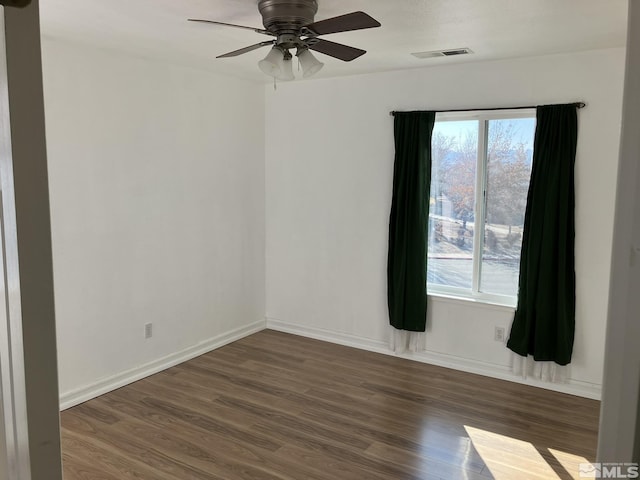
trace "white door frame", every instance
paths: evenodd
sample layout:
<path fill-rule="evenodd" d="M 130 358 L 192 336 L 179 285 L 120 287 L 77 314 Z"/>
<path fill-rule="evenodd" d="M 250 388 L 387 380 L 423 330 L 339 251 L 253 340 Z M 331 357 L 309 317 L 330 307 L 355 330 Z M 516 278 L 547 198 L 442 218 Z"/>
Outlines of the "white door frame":
<path fill-rule="evenodd" d="M 62 480 L 60 445 L 59 408 L 49 200 L 44 119 L 44 110 L 38 0 L 0 0 L 0 242 L 1 246 L 0 263 L 0 478 L 10 480 Z"/>
<path fill-rule="evenodd" d="M 0 263 L 0 424 L 0 446 L 4 448 L 0 452 L 0 477 L 11 479 L 30 479 L 29 443 L 27 418 L 22 336 L 22 326 L 19 315 L 9 315 L 8 273 L 6 269 L 5 232 L 5 220 L 4 203 L 0 195 L 0 244 L 1 248 Z M 9 102 L 9 93 L 7 69 L 5 26 L 5 7 L 0 6 L 0 162 L 11 165 L 13 161 L 12 154 Z"/>
<path fill-rule="evenodd" d="M 598 462 L 640 462 L 640 298 L 637 293 L 640 286 L 640 177 L 640 143 L 637 138 L 640 127 L 640 0 L 629 0 L 627 52 L 620 155 L 614 234 L 603 386 L 602 404 L 600 420 L 598 454 Z"/>

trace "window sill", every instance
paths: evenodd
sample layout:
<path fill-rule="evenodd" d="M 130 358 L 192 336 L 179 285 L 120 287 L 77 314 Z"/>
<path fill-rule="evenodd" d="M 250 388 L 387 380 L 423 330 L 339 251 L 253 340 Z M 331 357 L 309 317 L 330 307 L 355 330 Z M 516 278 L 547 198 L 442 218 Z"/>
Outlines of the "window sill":
<path fill-rule="evenodd" d="M 515 311 L 516 305 L 516 299 L 513 299 L 513 301 L 488 299 L 479 297 L 474 297 L 443 292 L 433 291 L 428 291 L 427 293 L 429 297 L 433 297 L 434 300 L 458 304 L 473 304 L 478 306 L 502 310 Z"/>

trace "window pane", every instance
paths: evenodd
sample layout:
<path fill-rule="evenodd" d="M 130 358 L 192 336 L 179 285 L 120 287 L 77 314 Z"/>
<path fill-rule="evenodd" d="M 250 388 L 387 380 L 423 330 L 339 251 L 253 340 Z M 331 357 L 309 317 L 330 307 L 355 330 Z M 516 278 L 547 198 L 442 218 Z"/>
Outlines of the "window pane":
<path fill-rule="evenodd" d="M 530 179 L 535 128 L 535 118 L 496 120 L 489 121 L 488 130 L 487 155 L 486 218 L 484 233 L 483 259 L 481 268 L 480 291 L 487 293 L 513 296 L 517 295 L 521 243 L 528 188 Z"/>
<path fill-rule="evenodd" d="M 440 121 L 435 124 L 432 145 L 432 173 L 430 199 L 428 262 L 428 284 L 433 285 L 442 285 L 467 289 L 472 289 L 473 265 L 473 239 L 478 125 L 478 121 Z"/>

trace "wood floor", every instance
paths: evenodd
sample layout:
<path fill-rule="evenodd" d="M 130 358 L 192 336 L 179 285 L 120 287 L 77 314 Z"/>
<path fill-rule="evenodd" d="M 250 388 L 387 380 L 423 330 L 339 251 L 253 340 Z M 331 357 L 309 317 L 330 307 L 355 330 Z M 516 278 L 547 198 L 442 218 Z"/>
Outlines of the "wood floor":
<path fill-rule="evenodd" d="M 237 480 L 278 479 L 299 480 L 464 479 L 468 480 L 577 479 L 579 462 L 594 461 L 599 406 L 598 402 L 267 330 L 61 413 L 65 480 Z"/>

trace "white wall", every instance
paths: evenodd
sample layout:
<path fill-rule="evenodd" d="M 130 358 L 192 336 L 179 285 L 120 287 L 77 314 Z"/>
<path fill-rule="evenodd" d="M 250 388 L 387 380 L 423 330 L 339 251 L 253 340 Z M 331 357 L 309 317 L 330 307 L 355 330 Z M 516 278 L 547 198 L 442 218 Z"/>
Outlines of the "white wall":
<path fill-rule="evenodd" d="M 260 86 L 238 80 L 45 38 L 43 51 L 51 204 L 60 383 L 63 407 L 79 401 L 178 359 L 180 352 L 194 354 L 205 341 L 207 348 L 264 324 L 264 92 Z M 143 325 L 153 321 L 154 333 L 151 340 L 143 339 Z"/>
<path fill-rule="evenodd" d="M 265 92 L 261 86 L 200 71 L 171 66 L 46 38 L 43 47 L 60 379 L 63 404 L 71 404 L 174 361 L 260 327 L 265 311 L 265 155 L 266 161 L 266 311 L 270 326 L 386 352 L 388 329 L 386 302 L 386 248 L 393 162 L 392 110 L 492 107 L 585 100 L 589 106 L 581 111 L 577 167 L 577 229 L 578 321 L 572 379 L 574 391 L 596 397 L 601 383 L 612 233 L 624 55 L 623 49 L 485 63 L 478 63 L 323 80 L 286 83 Z M 427 347 L 422 360 L 508 378 L 509 352 L 493 339 L 494 326 L 510 327 L 512 310 L 444 299 L 432 299 Z M 143 324 L 154 322 L 154 338 L 143 340 Z"/>
<path fill-rule="evenodd" d="M 279 84 L 277 91 L 266 88 L 267 308 L 268 326 L 385 351 L 389 331 L 386 303 L 386 253 L 393 166 L 393 123 L 390 110 L 477 108 L 585 101 L 589 105 L 579 113 L 579 139 L 576 172 L 577 205 L 576 220 L 577 325 L 570 391 L 598 397 L 602 377 L 619 135 L 624 63 L 624 49 L 614 49 L 573 54 L 458 65 L 321 80 Z M 513 310 L 458 301 L 431 298 L 427 350 L 421 359 L 510 379 L 508 349 L 493 340 L 494 326 L 510 327 Z"/>

